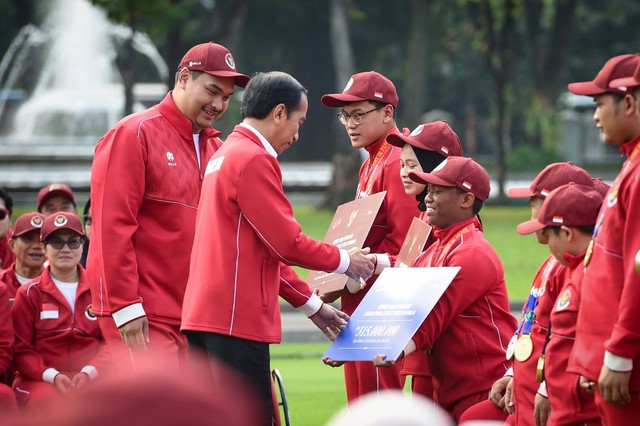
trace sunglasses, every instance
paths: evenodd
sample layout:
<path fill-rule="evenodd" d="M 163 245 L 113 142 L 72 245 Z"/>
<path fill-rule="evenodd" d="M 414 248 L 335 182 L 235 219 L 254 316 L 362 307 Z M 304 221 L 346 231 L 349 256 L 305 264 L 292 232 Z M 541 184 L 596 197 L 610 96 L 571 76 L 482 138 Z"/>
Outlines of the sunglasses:
<path fill-rule="evenodd" d="M 50 244 L 55 250 L 60 250 L 66 245 L 71 249 L 76 249 L 80 247 L 83 243 L 83 239 L 79 237 L 73 237 L 68 240 L 66 240 L 59 238 L 53 238 L 45 241 L 45 244 Z"/>
<path fill-rule="evenodd" d="M 8 210 L 6 209 L 0 209 L 0 220 L 3 220 L 10 214 Z"/>

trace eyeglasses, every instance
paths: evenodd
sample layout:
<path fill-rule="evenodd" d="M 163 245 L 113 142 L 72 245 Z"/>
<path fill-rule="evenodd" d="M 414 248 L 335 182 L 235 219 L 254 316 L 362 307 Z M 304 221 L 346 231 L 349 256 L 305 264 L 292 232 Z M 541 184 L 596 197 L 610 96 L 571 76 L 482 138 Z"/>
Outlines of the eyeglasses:
<path fill-rule="evenodd" d="M 89 214 L 87 214 L 83 216 L 83 218 L 85 225 L 92 225 L 92 216 Z"/>
<path fill-rule="evenodd" d="M 59 238 L 53 238 L 45 241 L 45 244 L 50 244 L 55 250 L 60 250 L 66 245 L 71 249 L 76 249 L 81 246 L 83 242 L 82 238 L 78 237 L 74 237 L 66 240 Z"/>
<path fill-rule="evenodd" d="M 6 209 L 0 209 L 0 220 L 4 220 L 9 214 L 9 211 Z"/>
<path fill-rule="evenodd" d="M 385 107 L 386 105 L 381 106 L 365 112 L 359 113 L 360 112 L 355 112 L 351 114 L 347 114 L 344 110 L 337 114 L 337 116 L 340 121 L 343 125 L 347 125 L 350 119 L 352 120 L 355 125 L 359 125 L 361 122 L 363 116 L 371 112 L 379 110 Z"/>

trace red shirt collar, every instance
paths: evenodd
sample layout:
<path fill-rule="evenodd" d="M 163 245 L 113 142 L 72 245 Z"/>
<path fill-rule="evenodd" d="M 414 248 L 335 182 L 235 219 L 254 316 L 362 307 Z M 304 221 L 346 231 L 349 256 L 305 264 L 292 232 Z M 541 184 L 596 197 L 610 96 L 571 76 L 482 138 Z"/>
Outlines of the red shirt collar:
<path fill-rule="evenodd" d="M 620 146 L 620 149 L 623 154 L 628 157 L 636 146 L 640 143 L 640 136 L 638 136 L 630 141 L 625 143 Z"/>

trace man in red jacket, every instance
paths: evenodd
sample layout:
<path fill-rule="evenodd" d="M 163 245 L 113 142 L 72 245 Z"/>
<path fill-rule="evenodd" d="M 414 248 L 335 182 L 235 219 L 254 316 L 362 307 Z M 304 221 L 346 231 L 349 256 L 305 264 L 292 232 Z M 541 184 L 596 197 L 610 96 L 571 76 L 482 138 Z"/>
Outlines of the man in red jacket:
<path fill-rule="evenodd" d="M 282 188 L 282 177 L 277 157 L 297 141 L 299 128 L 305 120 L 308 107 L 307 90 L 289 74 L 279 72 L 257 74 L 246 87 L 241 106 L 243 119 L 211 159 L 206 168 L 196 226 L 189 278 L 185 294 L 181 328 L 188 337 L 190 347 L 200 349 L 230 365 L 252 383 L 263 403 L 266 424 L 270 424 L 273 413 L 269 359 L 269 344 L 281 342 L 279 294 L 293 305 L 302 309 L 319 328 L 338 333 L 346 324 L 347 315 L 322 302 L 286 265 L 296 265 L 309 269 L 346 274 L 355 280 L 368 279 L 375 269 L 365 250 L 346 251 L 315 240 L 303 234 Z"/>
<path fill-rule="evenodd" d="M 364 148 L 369 156 L 360 169 L 356 198 L 361 198 L 386 190 L 386 196 L 365 242 L 365 247 L 370 247 L 373 253 L 385 253 L 394 256 L 398 254 L 413 218 L 420 215 L 413 196 L 406 194 L 402 182 L 399 178 L 401 149 L 388 143 L 387 136 L 400 133 L 394 120 L 399 101 L 395 86 L 388 78 L 376 72 L 370 71 L 355 74 L 351 77 L 342 93 L 324 95 L 320 101 L 327 107 L 342 108 L 338 115 L 350 139 L 352 147 L 357 149 Z M 368 362 L 347 362 L 344 367 L 347 396 L 349 402 L 366 393 L 387 389 L 398 389 L 403 387 L 404 381 L 397 366 L 386 370 L 378 371 Z M 354 293 L 344 291 L 341 296 L 342 310 L 349 315 L 353 312 L 375 281 L 375 275 L 360 292 Z M 389 256 L 380 256 L 377 271 L 389 265 Z"/>
<path fill-rule="evenodd" d="M 203 43 L 192 48 L 184 56 L 177 71 L 174 87 L 159 104 L 145 111 L 126 117 L 113 127 L 96 145 L 91 176 L 91 191 L 93 230 L 87 265 L 87 269 L 93 297 L 93 308 L 107 342 L 116 351 L 129 348 L 135 353 L 157 350 L 170 355 L 178 362 L 186 357 L 187 341 L 179 331 L 182 302 L 189 272 L 189 260 L 195 229 L 195 222 L 205 165 L 221 144 L 219 133 L 210 126 L 225 112 L 236 85 L 244 88 L 250 78 L 237 72 L 232 54 L 224 47 L 214 43 Z"/>
<path fill-rule="evenodd" d="M 510 311 L 502 264 L 497 254 L 483 236 L 477 216 L 490 192 L 489 174 L 472 159 L 452 156 L 447 158 L 430 173 L 410 172 L 409 177 L 419 183 L 427 184 L 429 191 L 425 197 L 426 213 L 434 230 L 435 242 L 413 261 L 412 267 L 428 267 L 461 266 L 460 270 L 404 350 L 404 355 L 420 350 L 426 350 L 438 403 L 458 421 L 461 415 L 468 407 L 485 399 L 494 381 L 505 373 L 511 364 L 505 357 L 507 342 L 517 323 Z M 374 365 L 387 367 L 395 361 L 385 361 L 385 355 L 374 357 Z"/>
<path fill-rule="evenodd" d="M 536 372 L 525 378 L 529 380 L 535 375 L 541 384 L 535 398 L 535 411 L 536 425 L 584 425 L 597 426 L 602 424 L 596 408 L 593 395 L 581 388 L 578 383 L 579 377 L 567 371 L 568 360 L 575 341 L 576 323 L 579 310 L 584 257 L 591 238 L 598 212 L 602 204 L 603 197 L 591 184 L 587 185 L 571 183 L 559 187 L 552 191 L 544 201 L 537 217 L 518 226 L 517 231 L 522 235 L 541 232 L 547 239 L 550 252 L 568 271 L 567 277 L 546 318 L 548 330 L 542 345 L 542 351 L 537 351 L 536 361 L 537 367 Z"/>
<path fill-rule="evenodd" d="M 588 391 L 597 388 L 595 399 L 604 423 L 608 425 L 634 424 L 640 416 L 640 337 L 638 333 L 640 318 L 637 302 L 640 298 L 640 277 L 636 272 L 635 258 L 640 244 L 640 222 L 638 218 L 640 202 L 640 120 L 637 115 L 638 104 L 629 86 L 611 85 L 614 80 L 631 77 L 640 63 L 640 54 L 613 56 L 592 81 L 568 84 L 570 92 L 594 97 L 596 109 L 593 117 L 606 143 L 618 146 L 627 158 L 609 190 L 597 219 L 592 242 L 585 256 L 586 269 L 582 284 L 582 299 L 577 322 L 576 339 L 567 370 L 582 375 L 581 383 Z"/>

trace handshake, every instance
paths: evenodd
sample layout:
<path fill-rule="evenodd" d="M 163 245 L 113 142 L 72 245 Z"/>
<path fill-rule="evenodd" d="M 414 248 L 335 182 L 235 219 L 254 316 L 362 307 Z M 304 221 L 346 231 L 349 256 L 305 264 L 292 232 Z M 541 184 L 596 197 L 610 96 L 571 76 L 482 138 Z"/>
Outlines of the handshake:
<path fill-rule="evenodd" d="M 344 272 L 347 276 L 355 281 L 355 286 L 348 286 L 350 292 L 354 293 L 364 288 L 366 284 L 366 280 L 370 278 L 374 274 L 376 263 L 376 257 L 374 254 L 370 254 L 370 248 L 365 248 L 361 249 L 354 247 L 349 250 L 350 263 L 348 269 Z"/>

